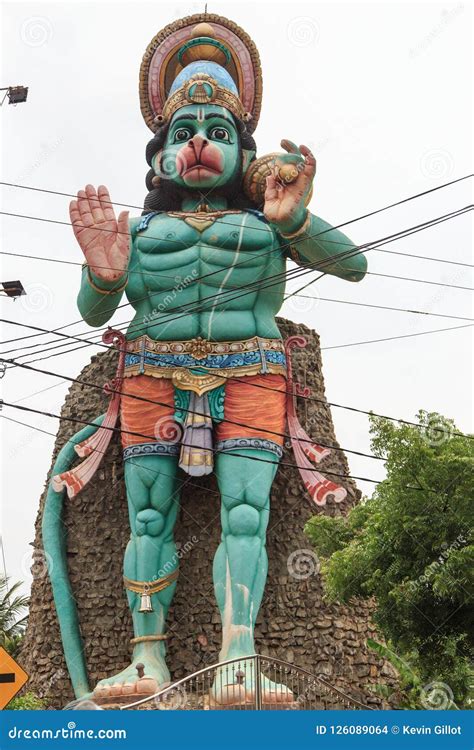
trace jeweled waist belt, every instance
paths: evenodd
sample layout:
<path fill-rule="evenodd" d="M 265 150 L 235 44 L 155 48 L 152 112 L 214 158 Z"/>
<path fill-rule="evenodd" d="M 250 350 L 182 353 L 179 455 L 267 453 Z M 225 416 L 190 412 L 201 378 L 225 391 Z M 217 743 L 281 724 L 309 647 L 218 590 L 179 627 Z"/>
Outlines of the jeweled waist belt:
<path fill-rule="evenodd" d="M 190 377 L 193 382 L 196 377 L 204 384 L 203 379 L 222 377 L 262 374 L 286 374 L 286 360 L 283 341 L 279 339 L 269 339 L 256 337 L 243 341 L 217 342 L 209 341 L 199 337 L 185 341 L 156 341 L 145 336 L 126 343 L 125 369 L 124 373 L 125 377 L 142 374 L 146 374 L 156 377 L 167 377 L 177 381 L 175 384 L 185 388 Z"/>

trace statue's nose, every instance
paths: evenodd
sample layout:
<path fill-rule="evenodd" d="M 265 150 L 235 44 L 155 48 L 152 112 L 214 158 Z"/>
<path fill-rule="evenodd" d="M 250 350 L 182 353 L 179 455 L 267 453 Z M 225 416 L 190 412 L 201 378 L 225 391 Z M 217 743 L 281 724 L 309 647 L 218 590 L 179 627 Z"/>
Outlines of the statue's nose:
<path fill-rule="evenodd" d="M 196 158 L 199 162 L 202 150 L 208 143 L 208 140 L 199 135 L 195 135 L 187 144 L 192 147 L 195 152 Z"/>

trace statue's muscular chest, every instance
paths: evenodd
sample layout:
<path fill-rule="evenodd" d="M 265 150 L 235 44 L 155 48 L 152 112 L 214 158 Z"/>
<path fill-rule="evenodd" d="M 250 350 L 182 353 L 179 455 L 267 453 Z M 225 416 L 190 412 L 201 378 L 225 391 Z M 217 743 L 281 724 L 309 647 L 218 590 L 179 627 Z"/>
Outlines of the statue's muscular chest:
<path fill-rule="evenodd" d="M 171 214 L 161 214 L 153 218 L 145 229 L 137 233 L 134 240 L 130 269 L 139 269 L 139 273 L 130 275 L 128 292 L 134 298 L 147 291 L 153 294 L 165 293 L 177 285 L 201 281 L 200 286 L 228 288 L 252 282 L 266 275 L 266 269 L 275 256 L 272 250 L 277 240 L 271 227 L 250 212 L 222 213 L 213 219 L 212 215 L 201 220 L 196 217 Z"/>

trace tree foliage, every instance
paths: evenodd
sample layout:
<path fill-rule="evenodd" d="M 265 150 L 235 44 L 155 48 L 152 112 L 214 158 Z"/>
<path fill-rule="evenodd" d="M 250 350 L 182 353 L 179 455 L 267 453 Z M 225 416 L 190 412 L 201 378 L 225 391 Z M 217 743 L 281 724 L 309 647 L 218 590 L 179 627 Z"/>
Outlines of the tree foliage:
<path fill-rule="evenodd" d="M 328 598 L 347 602 L 353 597 L 376 598 L 374 620 L 384 636 L 400 654 L 409 655 L 424 682 L 442 681 L 453 691 L 457 705 L 467 703 L 473 653 L 472 632 L 472 607 L 474 548 L 472 543 L 474 478 L 474 438 L 459 433 L 453 422 L 437 414 L 422 411 L 417 415 L 422 428 L 371 416 L 371 444 L 374 454 L 386 458 L 387 478 L 377 486 L 372 497 L 353 509 L 346 518 L 317 516 L 308 521 L 306 531 L 323 561 L 322 566 Z"/>
<path fill-rule="evenodd" d="M 29 598 L 18 593 L 21 586 L 21 582 L 17 582 L 9 587 L 8 579 L 4 577 L 0 577 L 0 646 L 3 646 L 13 657 L 17 654 L 19 646 L 26 624 L 28 615 L 23 612 L 28 608 Z"/>

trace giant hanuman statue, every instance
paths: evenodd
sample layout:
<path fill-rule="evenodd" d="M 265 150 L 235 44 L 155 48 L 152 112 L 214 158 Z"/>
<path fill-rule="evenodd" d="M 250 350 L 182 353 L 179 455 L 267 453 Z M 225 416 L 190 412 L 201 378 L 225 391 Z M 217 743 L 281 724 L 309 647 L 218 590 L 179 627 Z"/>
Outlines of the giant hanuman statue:
<path fill-rule="evenodd" d="M 119 349 L 117 374 L 108 387 L 109 409 L 67 442 L 57 458 L 44 507 L 42 529 L 44 550 L 51 560 L 50 575 L 67 667 L 77 698 L 90 693 L 77 609 L 71 589 L 60 516 L 65 494 L 74 499 L 96 472 L 115 431 L 120 430 L 130 531 L 123 562 L 123 582 L 133 623 L 131 664 L 91 687 L 97 699 L 155 692 L 171 680 L 166 658 L 167 614 L 180 581 L 174 534 L 183 471 L 193 478 L 215 472 L 221 499 L 221 536 L 213 561 L 214 592 L 221 619 L 220 661 L 255 654 L 254 629 L 267 582 L 266 532 L 270 516 L 270 492 L 286 441 L 290 440 L 306 490 L 317 504 L 344 500 L 347 491 L 319 473 L 314 466 L 329 450 L 313 443 L 297 420 L 294 400 L 301 388 L 292 378 L 290 351 L 306 341 L 293 336 L 284 341 L 275 319 L 284 298 L 287 258 L 304 268 L 319 269 L 354 283 L 365 277 L 366 261 L 346 236 L 307 209 L 317 165 L 311 150 L 285 139 L 280 142 L 284 152 L 257 158 L 253 134 L 258 122 L 262 89 L 259 55 L 253 42 L 237 25 L 216 15 L 197 16 L 174 22 L 156 35 L 144 55 L 140 76 L 141 113 L 154 135 L 146 148 L 148 192 L 141 217 L 130 218 L 124 210 L 117 217 L 106 186 L 86 185 L 69 207 L 75 237 L 85 257 L 78 300 L 80 313 L 88 325 L 101 328 L 110 320 L 125 295 L 135 314 L 125 332 L 108 330 L 103 339 Z M 266 678 L 263 685 L 265 703 L 291 703 L 293 694 Z M 213 700 L 226 703 L 221 680 L 214 687 Z M 246 679 L 245 690 L 251 695 L 254 681 Z M 139 662 L 145 666 L 146 678 L 136 669 Z"/>

